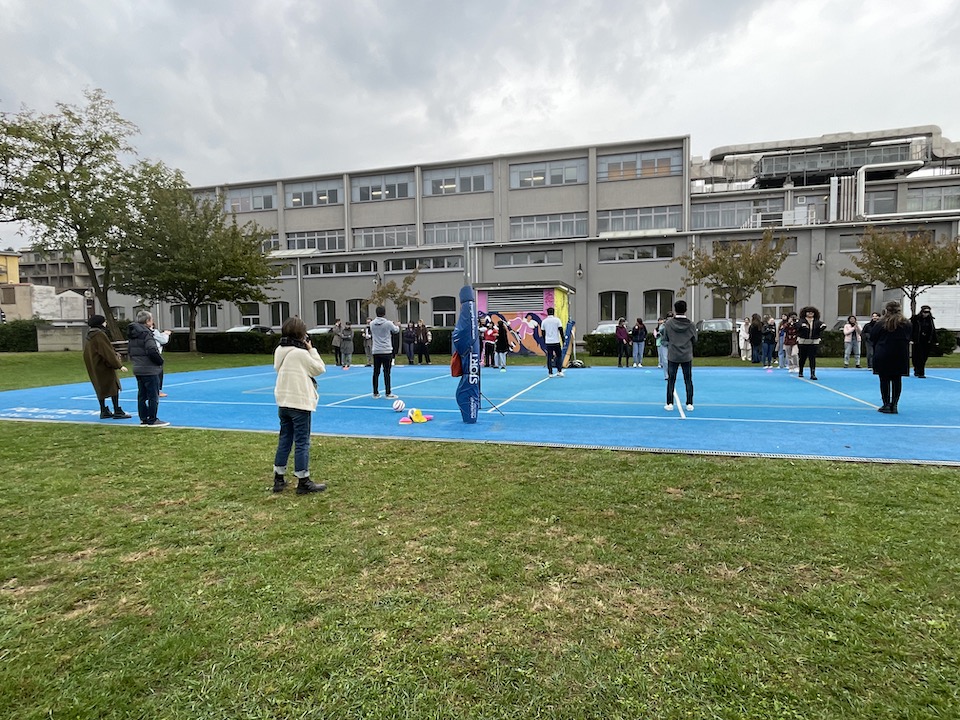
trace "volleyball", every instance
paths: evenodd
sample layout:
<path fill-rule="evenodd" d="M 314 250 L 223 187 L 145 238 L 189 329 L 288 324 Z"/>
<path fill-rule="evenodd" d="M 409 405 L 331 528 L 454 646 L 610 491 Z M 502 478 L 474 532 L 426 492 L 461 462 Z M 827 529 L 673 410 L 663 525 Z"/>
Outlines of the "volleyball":
<path fill-rule="evenodd" d="M 394 401 L 392 407 L 395 412 L 402 412 L 405 408 L 405 404 L 403 400 L 398 399 Z"/>

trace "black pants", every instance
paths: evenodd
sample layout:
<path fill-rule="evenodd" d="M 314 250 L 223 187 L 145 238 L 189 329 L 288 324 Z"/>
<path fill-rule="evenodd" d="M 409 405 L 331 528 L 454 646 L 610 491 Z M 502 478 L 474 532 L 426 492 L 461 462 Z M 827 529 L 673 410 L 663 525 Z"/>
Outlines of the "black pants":
<path fill-rule="evenodd" d="M 618 367 L 621 366 L 621 359 L 626 357 L 628 367 L 631 363 L 632 359 L 632 343 L 618 342 Z"/>
<path fill-rule="evenodd" d="M 335 365 L 340 366 L 342 365 L 341 350 L 341 346 L 333 346 L 333 352 L 335 361 Z"/>
<path fill-rule="evenodd" d="M 391 352 L 384 354 L 373 354 L 373 394 L 379 394 L 379 377 L 382 368 L 384 379 L 385 393 L 388 395 L 392 394 L 391 378 L 392 356 Z"/>
<path fill-rule="evenodd" d="M 424 356 L 427 364 L 431 363 L 429 351 L 429 343 L 419 342 L 416 345 L 417 358 L 418 364 L 422 364 L 424 361 Z"/>
<path fill-rule="evenodd" d="M 554 367 L 561 373 L 563 369 L 562 362 L 561 346 L 558 342 L 557 344 L 546 344 L 545 346 L 548 374 L 552 375 Z"/>
<path fill-rule="evenodd" d="M 495 365 L 494 355 L 495 351 L 495 343 L 484 341 L 484 367 L 490 368 Z"/>
<path fill-rule="evenodd" d="M 914 371 L 915 376 L 920 377 L 925 376 L 925 368 L 929 355 L 929 347 L 921 343 L 915 343 L 913 346 L 913 351 L 912 355 Z"/>
<path fill-rule="evenodd" d="M 902 377 L 899 374 L 891 376 L 879 375 L 881 397 L 884 406 L 889 406 L 896 407 L 900 398 L 902 389 Z"/>
<path fill-rule="evenodd" d="M 692 361 L 678 362 L 672 361 L 668 361 L 668 369 L 666 402 L 672 406 L 678 369 L 682 369 L 685 387 L 686 400 L 686 404 L 692 405 L 694 397 L 694 388 L 692 380 Z"/>
<path fill-rule="evenodd" d="M 805 362 L 809 361 L 809 364 L 811 377 L 816 375 L 816 364 L 818 349 L 819 346 L 814 344 L 798 344 L 799 352 L 799 375 L 803 374 Z"/>

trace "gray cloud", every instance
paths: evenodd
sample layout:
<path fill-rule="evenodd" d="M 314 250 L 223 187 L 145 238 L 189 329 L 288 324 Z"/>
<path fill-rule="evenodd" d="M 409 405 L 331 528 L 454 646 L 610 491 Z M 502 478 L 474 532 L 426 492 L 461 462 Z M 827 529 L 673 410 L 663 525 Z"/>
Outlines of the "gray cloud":
<path fill-rule="evenodd" d="M 960 100 L 954 91 L 960 9 L 950 1 L 862 0 L 556 0 L 549 2 L 498 0 L 472 4 L 421 0 L 302 3 L 289 0 L 163 0 L 105 3 L 94 0 L 0 0 L 0 110 L 18 110 L 21 103 L 45 112 L 58 101 L 79 103 L 84 87 L 102 87 L 120 112 L 142 130 L 137 143 L 142 155 L 181 168 L 195 185 L 267 179 L 514 152 L 529 149 L 691 133 L 694 153 L 705 154 L 718 145 L 939 122 L 950 139 L 960 139 Z"/>

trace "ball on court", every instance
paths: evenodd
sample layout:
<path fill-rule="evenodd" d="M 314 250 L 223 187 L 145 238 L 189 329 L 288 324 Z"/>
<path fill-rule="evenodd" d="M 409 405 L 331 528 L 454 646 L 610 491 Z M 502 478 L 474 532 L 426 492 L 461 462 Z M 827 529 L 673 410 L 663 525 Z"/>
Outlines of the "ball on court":
<path fill-rule="evenodd" d="M 392 407 L 395 412 L 402 412 L 405 408 L 405 404 L 403 400 L 398 399 L 394 401 Z"/>

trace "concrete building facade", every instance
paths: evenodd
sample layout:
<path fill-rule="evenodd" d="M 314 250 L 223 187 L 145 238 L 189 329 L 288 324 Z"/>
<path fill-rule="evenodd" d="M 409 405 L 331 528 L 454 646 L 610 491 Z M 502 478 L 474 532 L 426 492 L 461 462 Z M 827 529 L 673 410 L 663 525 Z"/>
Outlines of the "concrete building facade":
<path fill-rule="evenodd" d="M 388 312 L 402 322 L 421 319 L 432 326 L 452 326 L 456 316 L 456 296 L 465 279 L 488 291 L 491 310 L 547 288 L 569 288 L 570 313 L 583 336 L 599 323 L 622 317 L 655 321 L 683 291 L 684 271 L 673 259 L 687 252 L 708 252 L 719 242 L 760 240 L 767 227 L 786 239 L 790 252 L 774 283 L 738 309 L 727 308 L 703 287 L 685 289 L 694 320 L 757 312 L 775 314 L 809 304 L 819 306 L 827 322 L 853 314 L 865 319 L 883 303 L 885 287 L 856 285 L 839 273 L 852 265 L 858 238 L 868 226 L 900 231 L 929 231 L 952 239 L 960 235 L 960 149 L 934 125 L 716 148 L 707 159 L 691 157 L 688 135 L 323 175 L 194 188 L 198 194 L 218 194 L 241 224 L 252 220 L 273 233 L 268 249 L 282 273 L 269 303 L 213 306 L 201 310 L 199 330 L 215 330 L 237 325 L 270 325 L 276 328 L 290 315 L 301 315 L 311 327 L 331 324 L 337 317 L 360 323 L 370 310 L 363 304 L 373 284 L 400 279 L 419 267 L 415 288 L 423 302 Z M 188 316 L 184 307 L 156 307 L 160 326 L 184 330 Z M 117 307 L 130 317 L 136 300 L 118 298 Z M 29 279 L 29 263 L 21 263 Z"/>

